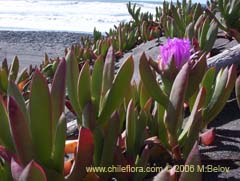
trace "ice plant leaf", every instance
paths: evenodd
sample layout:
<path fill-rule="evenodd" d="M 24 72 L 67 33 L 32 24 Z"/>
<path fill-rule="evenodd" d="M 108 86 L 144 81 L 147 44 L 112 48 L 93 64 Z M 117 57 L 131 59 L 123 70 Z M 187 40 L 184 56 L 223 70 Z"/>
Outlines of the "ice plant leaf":
<path fill-rule="evenodd" d="M 78 62 L 77 62 L 73 48 L 73 46 L 66 56 L 67 68 L 67 76 L 66 80 L 67 86 L 67 90 L 68 96 L 71 102 L 71 104 L 73 108 L 75 113 L 77 114 L 78 118 L 80 118 L 80 109 L 78 101 L 77 86 L 79 71 L 78 66 Z"/>
<path fill-rule="evenodd" d="M 207 72 L 205 74 L 202 80 L 201 85 L 203 87 L 205 87 L 206 92 L 206 96 L 205 105 L 207 105 L 209 103 L 212 96 L 213 91 L 213 87 L 212 89 L 214 83 L 216 68 L 214 67 L 210 68 L 209 68 Z"/>
<path fill-rule="evenodd" d="M 35 153 L 35 155 L 36 161 L 42 164 L 47 164 L 51 156 L 52 150 L 53 134 L 52 129 L 53 127 L 52 116 L 51 99 L 46 79 L 43 76 L 38 70 L 36 70 L 32 80 L 30 97 L 29 104 L 29 110 L 31 123 L 30 125 Z"/>
<path fill-rule="evenodd" d="M 24 169 L 20 176 L 19 180 L 24 180 L 29 181 L 33 180 L 42 181 L 47 181 L 46 175 L 42 167 L 35 162 L 36 161 L 31 161 Z"/>
<path fill-rule="evenodd" d="M 198 167 L 201 166 L 201 162 L 200 153 L 198 147 L 198 145 L 197 140 L 193 147 L 185 163 L 185 165 L 190 165 L 188 166 L 194 167 L 194 170 L 197 170 Z M 180 177 L 179 180 L 180 181 L 192 181 L 193 177 L 195 181 L 201 181 L 202 179 L 202 173 L 200 172 L 195 171 L 193 172 L 182 172 Z"/>
<path fill-rule="evenodd" d="M 214 142 L 215 138 L 215 129 L 213 128 L 209 130 L 208 130 L 200 135 L 199 138 L 200 136 L 200 143 L 205 145 L 208 146 L 212 144 Z"/>
<path fill-rule="evenodd" d="M 22 165 L 16 161 L 15 160 L 13 157 L 11 160 L 11 170 L 12 176 L 14 180 L 19 180 L 20 178 L 20 176 L 24 168 L 23 165 Z"/>
<path fill-rule="evenodd" d="M 93 103 L 95 107 L 97 113 L 98 113 L 100 101 L 102 84 L 103 70 L 103 64 L 104 66 L 103 58 L 101 55 L 95 62 L 92 75 L 92 95 Z"/>
<path fill-rule="evenodd" d="M 64 58 L 63 60 L 61 60 L 58 66 L 53 79 L 51 91 L 52 105 L 52 112 L 53 130 L 53 135 L 55 132 L 57 123 L 62 113 L 63 111 L 64 113 L 65 101 L 65 97 L 66 79 L 66 62 Z M 55 136 L 54 134 L 53 136 Z"/>
<path fill-rule="evenodd" d="M 173 84 L 169 99 L 170 99 L 168 107 L 166 111 L 165 118 L 164 120 L 166 128 L 167 128 L 169 133 L 174 137 L 176 137 L 177 130 L 181 127 L 182 123 L 182 116 L 183 105 L 185 97 L 185 95 L 188 83 L 190 67 L 188 63 L 186 63 L 182 68 L 178 74 Z"/>
<path fill-rule="evenodd" d="M 111 117 L 108 124 L 108 128 L 107 132 L 105 136 L 103 148 L 102 155 L 102 157 L 100 165 L 103 166 L 111 166 L 113 163 L 114 155 L 114 151 L 116 146 L 117 140 L 119 133 L 120 124 L 120 120 L 118 112 L 114 112 Z M 104 176 L 104 179 L 102 180 L 107 180 L 107 179 L 109 176 L 110 175 L 105 173 L 103 176 Z"/>
<path fill-rule="evenodd" d="M 9 117 L 10 124 L 12 136 L 17 154 L 20 160 L 23 165 L 26 165 L 32 160 L 33 156 L 33 142 L 32 144 L 31 134 L 29 129 L 27 120 L 24 115 L 20 108 L 19 104 L 16 102 L 14 98 L 10 96 L 8 105 Z"/>
<path fill-rule="evenodd" d="M 0 97 L 0 116 L 1 114 L 0 119 L 0 138 L 1 144 L 2 144 L 9 150 L 14 151 L 15 149 L 13 143 L 13 141 L 11 137 L 9 121 L 8 114 L 1 96 Z"/>
<path fill-rule="evenodd" d="M 81 110 L 83 110 L 87 103 L 87 102 L 91 101 L 91 97 L 90 84 L 91 86 L 90 77 L 89 66 L 88 62 L 85 62 L 84 66 L 83 66 L 79 75 L 78 82 L 78 99 Z"/>
<path fill-rule="evenodd" d="M 17 86 L 13 81 L 9 81 L 8 91 L 8 95 L 14 97 L 14 98 L 20 106 L 21 109 L 24 114 L 24 115 L 27 120 L 29 125 L 30 125 L 29 114 L 26 107 L 24 99 L 22 95 L 17 87 Z"/>
<path fill-rule="evenodd" d="M 102 112 L 101 113 L 99 117 L 99 123 L 104 123 L 110 116 L 116 108 L 118 106 L 123 102 L 123 99 L 127 91 L 129 91 L 125 88 L 130 86 L 130 85 L 134 69 L 134 65 L 132 57 L 129 57 L 121 67 L 116 76 L 113 82 L 113 84 L 106 98 L 106 100 L 103 106 Z"/>
<path fill-rule="evenodd" d="M 8 84 L 8 77 L 7 73 L 5 69 L 0 69 L 0 88 L 3 92 L 7 92 Z"/>
<path fill-rule="evenodd" d="M 150 150 L 148 146 L 149 145 L 146 145 L 141 154 L 141 155 L 136 164 L 136 167 L 139 167 L 146 168 L 147 166 L 150 155 Z M 144 177 L 148 174 L 145 172 L 137 172 L 134 174 L 134 178 L 133 180 L 135 181 L 144 180 Z"/>
<path fill-rule="evenodd" d="M 144 85 L 145 84 L 140 84 L 140 105 L 142 109 L 146 103 L 150 97 L 150 96 L 147 91 Z"/>
<path fill-rule="evenodd" d="M 63 173 L 64 161 L 64 151 L 66 136 L 66 132 L 67 128 L 65 115 L 63 113 L 60 117 L 58 122 L 56 126 L 55 145 L 54 143 L 52 158 L 54 167 L 57 172 L 62 173 Z"/>
<path fill-rule="evenodd" d="M 91 166 L 93 163 L 93 159 L 94 143 L 93 136 L 90 130 L 91 129 L 81 127 L 79 131 L 78 141 L 78 145 L 77 147 L 75 160 L 73 166 L 70 173 L 67 177 L 67 180 L 72 181 L 80 180 L 86 176 L 86 167 Z"/>
<path fill-rule="evenodd" d="M 128 155 L 132 155 L 134 154 L 135 146 L 134 148 L 135 139 L 136 139 L 135 137 L 136 117 L 135 113 L 133 100 L 131 100 L 128 105 L 126 116 L 126 139 L 127 153 Z"/>
<path fill-rule="evenodd" d="M 143 53 L 140 59 L 139 69 L 141 78 L 144 85 L 146 89 L 152 98 L 155 100 L 164 107 L 167 108 L 168 103 L 168 99 L 167 97 L 160 88 L 158 84 L 148 63 L 147 60 L 145 53 Z"/>
<path fill-rule="evenodd" d="M 206 42 L 204 47 L 204 51 L 208 52 L 211 51 L 212 48 L 214 44 L 217 37 L 218 30 L 218 26 L 217 22 L 214 21 L 216 20 L 212 20 L 212 21 L 209 28 L 207 33 L 206 36 Z"/>
<path fill-rule="evenodd" d="M 180 144 L 184 144 L 184 150 L 185 156 L 189 154 L 187 153 L 190 152 L 195 141 L 196 140 L 197 140 L 199 132 L 201 128 L 202 122 L 202 111 L 200 110 L 204 105 L 206 96 L 206 92 L 205 88 L 202 87 L 199 92 L 196 99 L 191 113 L 183 130 L 178 139 Z"/>
<path fill-rule="evenodd" d="M 17 56 L 15 56 L 11 65 L 9 75 L 9 80 L 11 80 L 15 81 L 16 80 L 19 69 L 19 61 Z"/>
<path fill-rule="evenodd" d="M 112 46 L 108 49 L 108 50 L 105 60 L 103 71 L 102 89 L 101 93 L 103 97 L 104 96 L 108 90 L 112 87 L 114 76 L 114 65 L 115 61 L 114 54 L 114 50 Z"/>
<path fill-rule="evenodd" d="M 240 109 L 240 76 L 238 76 L 238 77 L 235 84 L 235 92 L 236 96 L 239 109 Z"/>
<path fill-rule="evenodd" d="M 189 78 L 189 83 L 186 94 L 186 99 L 189 99 L 199 88 L 199 84 L 200 84 L 207 69 L 206 56 L 205 54 L 200 57 L 200 58 L 193 66 L 190 71 Z"/>
<path fill-rule="evenodd" d="M 96 124 L 96 116 L 95 116 L 96 114 L 93 103 L 91 102 L 93 101 L 88 101 L 83 110 L 82 117 L 82 123 L 84 127 L 89 128 L 92 132 L 95 128 Z"/>
<path fill-rule="evenodd" d="M 208 106 L 204 111 L 203 113 L 204 121 L 204 125 L 202 126 L 205 126 L 216 117 L 223 108 L 225 105 L 234 87 L 237 76 L 237 70 L 236 65 L 232 65 L 229 69 L 227 68 L 224 70 L 222 74 L 221 73 L 219 77 L 217 77 L 215 89 L 210 102 Z"/>
<path fill-rule="evenodd" d="M 171 180 L 171 176 L 169 170 L 166 168 L 163 170 L 154 177 L 153 181 L 170 181 Z"/>

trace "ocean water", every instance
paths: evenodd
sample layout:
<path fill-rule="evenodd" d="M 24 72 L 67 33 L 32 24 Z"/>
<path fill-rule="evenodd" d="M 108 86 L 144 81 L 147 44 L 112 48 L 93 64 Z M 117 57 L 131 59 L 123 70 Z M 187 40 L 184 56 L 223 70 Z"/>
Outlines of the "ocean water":
<path fill-rule="evenodd" d="M 129 21 L 131 18 L 127 10 L 126 5 L 129 1 L 129 0 L 6 0 L 0 0 L 0 30 L 12 30 L 35 31 L 64 31 L 75 32 L 92 33 L 94 28 L 102 32 L 106 32 L 112 27 L 123 21 Z M 156 6 L 162 6 L 162 0 L 130 0 L 132 2 L 138 3 L 136 4 L 141 7 L 143 12 L 149 11 L 154 14 Z M 205 3 L 204 0 L 199 1 L 195 0 L 192 1 L 195 2 Z"/>

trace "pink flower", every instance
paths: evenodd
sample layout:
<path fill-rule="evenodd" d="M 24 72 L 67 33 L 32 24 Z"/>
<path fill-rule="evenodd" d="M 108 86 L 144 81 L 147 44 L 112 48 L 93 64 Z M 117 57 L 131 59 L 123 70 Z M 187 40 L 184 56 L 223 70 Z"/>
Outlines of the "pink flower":
<path fill-rule="evenodd" d="M 179 69 L 190 59 L 190 41 L 186 39 L 172 38 L 174 39 L 168 39 L 165 45 L 161 46 L 160 47 L 160 59 L 159 64 L 161 64 L 161 66 L 160 67 L 169 65 L 171 58 L 173 55 L 175 62 L 176 68 Z"/>

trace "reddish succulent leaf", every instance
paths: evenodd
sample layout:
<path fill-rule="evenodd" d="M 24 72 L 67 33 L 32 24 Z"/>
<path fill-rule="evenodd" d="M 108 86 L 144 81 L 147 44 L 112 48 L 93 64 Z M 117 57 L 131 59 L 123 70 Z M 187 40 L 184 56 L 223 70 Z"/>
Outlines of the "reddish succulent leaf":
<path fill-rule="evenodd" d="M 174 137 L 176 137 L 177 131 L 182 125 L 182 115 L 183 105 L 185 97 L 185 93 L 187 89 L 190 68 L 189 63 L 185 63 L 185 64 L 180 71 L 174 81 L 170 95 L 170 100 L 165 116 L 165 123 L 166 127 L 171 135 Z"/>
<path fill-rule="evenodd" d="M 71 181 L 80 180 L 82 180 L 86 175 L 86 168 L 87 166 L 91 166 L 93 162 L 94 141 L 93 138 L 92 131 L 91 133 L 90 129 L 81 127 L 79 131 L 78 144 L 75 160 L 71 172 L 67 178 Z"/>
<path fill-rule="evenodd" d="M 212 145 L 215 139 L 215 129 L 213 128 L 205 132 L 200 135 L 200 140 L 201 144 L 203 144 L 207 146 L 211 145 L 211 143 Z"/>
<path fill-rule="evenodd" d="M 11 161 L 11 170 L 12 176 L 14 180 L 19 180 L 20 178 L 20 176 L 22 172 L 24 169 L 24 168 L 21 164 L 14 160 L 16 159 L 12 158 Z"/>
<path fill-rule="evenodd" d="M 70 101 L 69 100 L 65 100 L 65 104 L 66 106 L 69 110 L 70 111 L 75 115 L 77 114 L 75 112 Z"/>
<path fill-rule="evenodd" d="M 11 163 L 11 159 L 14 158 L 16 161 L 17 159 L 15 158 L 17 158 L 15 154 L 8 150 L 4 147 L 1 145 L 0 146 L 0 155 L 4 160 L 10 164 Z"/>
<path fill-rule="evenodd" d="M 27 121 L 27 120 L 24 115 L 20 108 L 19 104 L 16 102 L 14 98 L 10 96 L 9 98 L 9 102 L 8 106 L 10 122 L 11 129 L 12 135 L 16 150 L 18 156 L 22 164 L 25 165 L 31 161 L 33 156 L 33 148 L 31 136 Z"/>
<path fill-rule="evenodd" d="M 171 176 L 169 170 L 167 169 L 165 169 L 163 170 L 154 177 L 153 181 L 170 181 L 171 180 Z"/>
<path fill-rule="evenodd" d="M 201 166 L 201 160 L 200 153 L 198 147 L 198 143 L 197 140 L 193 147 L 185 163 L 185 165 L 190 165 L 188 166 L 194 167 L 195 172 L 182 172 L 180 177 L 179 180 L 180 181 L 192 181 L 193 179 L 193 177 L 195 181 L 201 181 L 202 179 L 202 173 L 200 172 L 196 172 L 198 166 Z"/>
<path fill-rule="evenodd" d="M 65 59 L 62 59 L 59 64 L 56 71 L 53 79 L 51 91 L 52 107 L 52 113 L 53 129 L 53 133 L 55 133 L 56 126 L 59 119 L 61 115 L 64 110 L 65 97 L 66 79 L 66 63 Z"/>
<path fill-rule="evenodd" d="M 20 179 L 18 180 L 31 181 L 35 180 L 38 181 L 47 181 L 46 175 L 44 171 L 41 166 L 36 163 L 37 162 L 31 161 L 24 169 L 20 176 Z"/>
<path fill-rule="evenodd" d="M 238 77 L 235 84 L 235 91 L 238 105 L 238 106 L 240 110 L 240 76 L 238 76 Z"/>
<path fill-rule="evenodd" d="M 148 146 L 149 145 L 146 145 L 143 150 L 140 157 L 137 162 L 136 165 L 136 167 L 139 167 L 146 168 L 147 166 L 150 154 L 150 150 Z M 134 174 L 134 180 L 144 180 L 144 177 L 148 174 L 145 172 L 138 172 Z"/>

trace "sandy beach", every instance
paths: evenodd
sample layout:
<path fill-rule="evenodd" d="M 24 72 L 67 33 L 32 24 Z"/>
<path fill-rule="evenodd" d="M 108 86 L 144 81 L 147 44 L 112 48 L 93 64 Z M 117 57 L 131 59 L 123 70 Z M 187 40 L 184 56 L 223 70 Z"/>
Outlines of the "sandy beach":
<path fill-rule="evenodd" d="M 49 56 L 50 58 L 63 57 L 64 55 L 64 49 L 72 45 L 80 42 L 80 36 L 86 36 L 87 34 L 67 32 L 59 32 L 37 31 L 0 31 L 0 61 L 2 62 L 5 57 L 8 61 L 10 63 L 16 54 L 18 56 L 20 63 L 20 68 L 23 68 L 31 64 L 34 65 L 39 65 L 42 61 L 44 57 L 45 51 Z"/>

